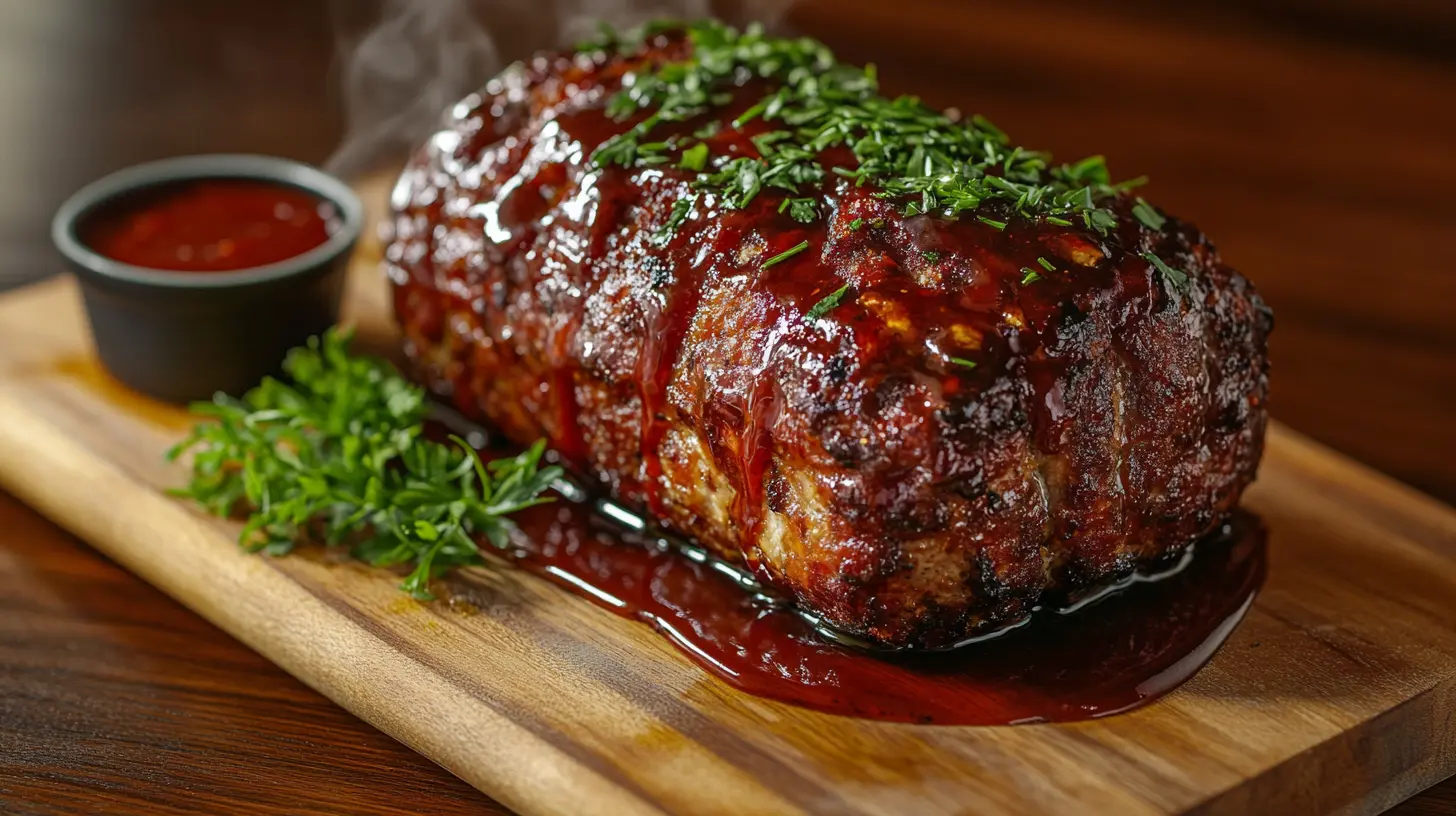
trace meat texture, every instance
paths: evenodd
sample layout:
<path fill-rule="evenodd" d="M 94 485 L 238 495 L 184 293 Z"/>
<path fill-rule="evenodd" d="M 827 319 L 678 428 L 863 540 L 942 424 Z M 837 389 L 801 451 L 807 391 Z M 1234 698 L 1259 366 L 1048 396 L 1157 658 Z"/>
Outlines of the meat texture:
<path fill-rule="evenodd" d="M 597 169 L 587 160 L 595 147 L 631 126 L 603 111 L 627 73 L 684 54 L 684 41 L 662 36 L 633 56 L 546 56 L 513 68 L 458 104 L 409 165 L 395 189 L 387 265 L 414 375 L 460 410 L 524 444 L 542 436 L 585 479 L 754 572 L 832 625 L 890 647 L 942 647 L 1178 555 L 1225 519 L 1256 472 L 1266 424 L 1268 308 L 1195 228 L 1172 217 L 1157 231 L 1138 221 L 1127 193 L 1107 203 L 1118 224 L 1107 232 L 1022 218 L 1000 228 L 977 218 L 903 214 L 902 204 L 830 174 L 816 195 L 823 217 L 808 225 L 781 211 L 785 193 L 767 189 L 744 209 L 728 210 L 693 187 L 694 174 L 669 165 Z M 730 103 L 668 133 L 696 131 L 710 118 L 725 124 L 706 140 L 714 155 L 752 155 L 762 124 L 728 125 L 766 90 L 749 82 Z M 1149 260 L 1149 254 L 1189 276 L 1182 288 Z M 674 219 L 674 204 L 688 199 L 692 217 Z M 808 247 L 778 263 L 765 262 L 803 243 Z"/>

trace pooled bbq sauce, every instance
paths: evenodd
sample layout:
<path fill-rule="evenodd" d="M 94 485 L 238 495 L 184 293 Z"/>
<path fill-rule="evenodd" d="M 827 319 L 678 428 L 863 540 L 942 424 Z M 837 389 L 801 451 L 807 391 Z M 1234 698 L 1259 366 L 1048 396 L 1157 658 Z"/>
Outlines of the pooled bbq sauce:
<path fill-rule="evenodd" d="M 1139 576 L 1120 589 L 1066 611 L 1042 609 L 1025 624 L 996 637 L 941 653 L 876 653 L 834 644 L 794 611 L 755 596 L 707 562 L 641 540 L 580 504 L 560 502 L 523 512 L 513 562 L 617 614 L 649 624 L 698 665 L 744 692 L 834 714 L 885 721 L 949 725 L 998 725 L 1085 720 L 1126 711 L 1157 699 L 1186 681 L 1214 655 L 1247 611 L 1265 575 L 1265 532 L 1255 517 L 1241 513 L 1217 534 L 1196 544 L 1194 553 L 1161 576 Z"/>
<path fill-rule="evenodd" d="M 339 224 L 331 205 L 308 192 L 276 183 L 242 179 L 210 179 L 166 184 L 114 199 L 88 215 L 80 226 L 80 237 L 89 248 L 115 261 L 150 269 L 203 273 L 233 271 L 268 265 L 301 255 L 327 242 Z"/>

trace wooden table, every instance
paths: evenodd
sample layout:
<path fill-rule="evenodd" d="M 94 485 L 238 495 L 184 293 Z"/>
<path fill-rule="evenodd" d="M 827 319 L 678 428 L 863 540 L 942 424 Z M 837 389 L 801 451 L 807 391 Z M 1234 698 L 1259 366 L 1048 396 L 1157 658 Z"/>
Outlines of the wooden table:
<path fill-rule="evenodd" d="M 1456 126 L 1456 11 L 1439 0 L 1189 3 L 1176 12 L 1143 0 L 1100 4 L 1095 15 L 1072 1 L 985 5 L 954 0 L 805 0 L 790 17 L 793 26 L 826 39 L 849 59 L 878 61 L 891 88 L 918 90 L 933 103 L 983 111 L 1014 135 L 1068 157 L 1102 150 L 1119 173 L 1154 177 L 1149 195 L 1176 213 L 1191 214 L 1259 285 L 1279 315 L 1274 345 L 1275 414 L 1294 427 L 1448 501 L 1456 500 L 1456 425 L 1448 396 L 1456 393 L 1456 243 L 1446 239 L 1456 215 L 1456 154 L 1449 149 Z M 478 813 L 499 810 L 488 799 L 329 702 L 13 500 L 0 493 L 0 811 L 23 813 L 300 813 Z M 0 0 L 0 145 L 0 287 L 57 270 L 46 236 L 48 216 L 69 191 L 99 174 L 137 161 L 184 152 L 253 151 L 323 161 L 343 132 L 326 3 L 259 0 L 245 4 L 184 0 Z M 1448 782 L 1397 809 L 1404 814 L 1456 812 L 1456 782 Z M 501 51 L 514 58 L 543 42 L 544 34 L 514 20 Z"/>

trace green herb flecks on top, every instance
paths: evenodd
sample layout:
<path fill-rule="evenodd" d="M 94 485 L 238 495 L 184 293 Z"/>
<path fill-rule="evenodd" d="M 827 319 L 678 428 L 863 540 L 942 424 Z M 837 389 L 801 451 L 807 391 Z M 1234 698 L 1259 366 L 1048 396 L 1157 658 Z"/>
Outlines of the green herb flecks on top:
<path fill-rule="evenodd" d="M 1138 197 L 1132 209 L 1133 215 L 1144 225 L 1153 230 L 1161 230 L 1167 219 L 1155 208 L 1142 198 Z"/>
<path fill-rule="evenodd" d="M 805 240 L 792 247 L 764 261 L 760 268 L 766 270 L 791 258 L 809 249 L 809 242 Z"/>
<path fill-rule="evenodd" d="M 629 130 L 606 141 L 591 156 L 596 166 L 643 166 L 661 162 L 648 135 L 664 123 L 688 121 L 732 102 L 731 90 L 750 77 L 769 81 L 775 88 L 737 117 L 731 125 L 741 129 L 759 120 L 771 129 L 751 138 L 759 156 L 705 158 L 696 146 L 678 164 L 697 173 L 696 186 L 716 194 L 725 208 L 742 209 L 768 188 L 800 198 L 832 176 L 875 188 L 878 195 L 897 201 L 905 215 L 931 214 L 952 218 L 968 212 L 1000 230 L 1015 218 L 1041 219 L 1064 228 L 1079 225 L 1104 234 L 1118 222 L 1104 202 L 1143 180 L 1113 185 L 1100 155 L 1068 165 L 1053 165 L 1049 155 L 1012 145 L 1004 133 L 979 116 L 960 121 L 909 96 L 882 97 L 874 67 L 859 68 L 839 62 L 825 45 L 811 38 L 769 38 L 757 25 L 741 31 L 712 20 L 686 24 L 655 24 L 644 32 L 624 37 L 609 31 L 588 49 L 632 53 L 647 37 L 669 30 L 682 30 L 693 45 L 689 57 L 629 77 L 624 88 L 608 100 L 607 114 L 621 120 L 644 117 Z M 848 148 L 855 161 L 848 165 L 824 165 L 822 155 L 831 148 Z M 795 219 L 819 218 L 807 205 L 794 209 Z"/>
<path fill-rule="evenodd" d="M 430 598 L 429 580 L 451 567 L 482 562 L 476 541 L 481 537 L 497 548 L 507 547 L 511 513 L 548 500 L 541 495 L 562 472 L 557 466 L 540 467 L 545 444 L 541 442 L 517 456 L 484 463 L 461 439 L 447 445 L 423 437 L 428 406 L 424 391 L 406 381 L 384 360 L 348 353 L 348 336 L 333 332 L 289 353 L 284 367 L 290 382 L 268 379 L 239 399 L 223 396 L 193 406 L 193 412 L 213 420 L 200 424 L 168 454 L 171 460 L 191 451 L 191 484 L 171 493 L 194 500 L 216 515 L 248 514 L 238 540 L 247 549 L 281 556 L 302 539 L 349 547 L 353 556 L 375 566 L 408 566 L 412 570 L 400 587 L 421 599 Z"/>
<path fill-rule="evenodd" d="M 1179 292 L 1188 291 L 1190 278 L 1187 273 L 1175 267 L 1169 265 L 1156 255 L 1150 252 L 1141 252 L 1141 257 L 1158 270 L 1174 289 Z"/>
<path fill-rule="evenodd" d="M 827 295 L 819 301 L 805 314 L 804 322 L 811 324 L 822 318 L 835 308 L 839 306 L 843 299 L 850 289 L 850 285 L 846 284 Z"/>

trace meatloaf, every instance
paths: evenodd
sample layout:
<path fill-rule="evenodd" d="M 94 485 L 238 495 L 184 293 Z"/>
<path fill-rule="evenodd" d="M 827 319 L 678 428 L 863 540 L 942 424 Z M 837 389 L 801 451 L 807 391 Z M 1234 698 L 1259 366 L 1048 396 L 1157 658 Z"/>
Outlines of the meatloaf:
<path fill-rule="evenodd" d="M 945 647 L 1178 556 L 1225 520 L 1254 476 L 1265 434 L 1270 310 L 1196 228 L 1149 205 L 1132 185 L 1111 184 L 1098 158 L 1065 166 L 1014 145 L 987 121 L 880 95 L 872 72 L 837 63 L 822 45 L 702 23 L 652 30 L 516 65 L 455 106 L 406 168 L 394 191 L 385 261 L 413 375 L 459 410 L 523 444 L 543 437 L 579 478 L 741 565 L 830 625 L 888 647 Z"/>

